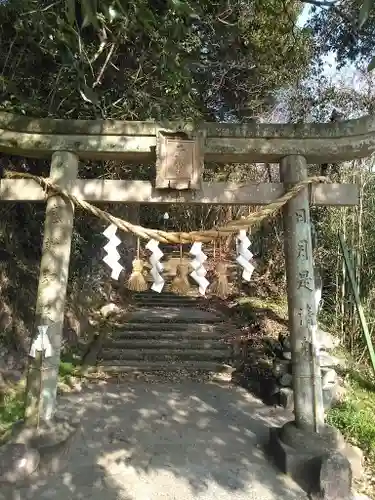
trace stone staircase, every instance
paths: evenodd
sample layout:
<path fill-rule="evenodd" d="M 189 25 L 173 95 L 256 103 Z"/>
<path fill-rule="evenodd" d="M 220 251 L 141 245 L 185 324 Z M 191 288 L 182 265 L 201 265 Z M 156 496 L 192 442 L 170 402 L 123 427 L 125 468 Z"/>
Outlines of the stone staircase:
<path fill-rule="evenodd" d="M 232 345 L 229 338 L 233 333 L 226 319 L 219 313 L 206 312 L 201 306 L 201 299 L 193 296 L 179 296 L 168 292 L 160 294 L 149 291 L 134 294 L 135 309 L 128 322 L 116 330 L 104 341 L 98 359 L 98 370 L 110 373 L 142 372 L 157 371 L 177 371 L 232 372 L 231 367 L 236 362 Z"/>

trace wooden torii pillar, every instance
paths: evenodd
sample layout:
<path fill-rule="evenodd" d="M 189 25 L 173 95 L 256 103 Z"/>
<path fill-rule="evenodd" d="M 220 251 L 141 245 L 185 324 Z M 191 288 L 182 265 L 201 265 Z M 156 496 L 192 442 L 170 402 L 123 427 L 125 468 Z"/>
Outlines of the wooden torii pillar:
<path fill-rule="evenodd" d="M 173 203 L 233 205 L 266 205 L 280 197 L 288 186 L 307 177 L 307 163 L 336 162 L 368 155 L 375 147 L 375 124 L 370 117 L 350 122 L 311 125 L 227 124 L 206 123 L 199 126 L 183 123 L 158 124 L 137 122 L 30 119 L 0 112 L 0 152 L 40 158 L 52 158 L 50 178 L 77 198 L 98 203 Z M 319 362 L 314 337 L 316 314 L 313 297 L 314 289 L 310 227 L 309 204 L 342 206 L 358 204 L 358 188 L 348 184 L 321 184 L 307 188 L 288 204 L 284 211 L 289 313 L 295 394 L 295 423 L 299 429 L 314 432 L 319 431 L 323 424 Z M 151 182 L 92 179 L 79 179 L 78 160 L 93 159 L 119 159 L 135 163 L 156 161 L 156 151 L 160 144 L 161 137 L 169 134 L 199 141 L 203 160 L 227 163 L 279 162 L 282 183 L 238 185 L 218 182 L 204 183 L 194 173 L 192 186 L 196 190 L 181 190 L 181 185 L 168 184 L 168 190 L 158 189 Z M 47 201 L 42 258 L 37 299 L 37 315 L 35 327 L 48 324 L 51 334 L 52 353 L 41 389 L 42 397 L 38 403 L 41 419 L 52 420 L 55 410 L 56 392 L 73 221 L 73 207 L 57 195 Z M 46 192 L 31 179 L 3 179 L 0 183 L 0 201 L 46 202 Z M 30 383 L 31 401 L 39 397 Z"/>

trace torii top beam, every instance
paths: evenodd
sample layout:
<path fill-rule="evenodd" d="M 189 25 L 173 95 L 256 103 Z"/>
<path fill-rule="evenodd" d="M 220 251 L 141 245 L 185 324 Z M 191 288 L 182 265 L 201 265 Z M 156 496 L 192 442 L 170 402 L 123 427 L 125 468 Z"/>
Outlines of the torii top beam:
<path fill-rule="evenodd" d="M 161 122 L 128 122 L 112 120 L 70 120 L 43 118 L 38 119 L 0 112 L 0 151 L 30 157 L 50 157 L 54 151 L 74 151 L 81 159 L 122 159 L 130 162 L 155 161 L 156 134 L 161 130 L 174 132 L 178 130 L 186 132 L 201 131 L 205 134 L 204 160 L 224 163 L 251 162 L 278 162 L 282 158 L 289 155 L 303 155 L 309 163 L 331 163 L 369 156 L 375 149 L 375 116 L 366 116 L 359 119 L 333 123 L 311 124 L 266 124 L 250 123 L 240 124 Z"/>

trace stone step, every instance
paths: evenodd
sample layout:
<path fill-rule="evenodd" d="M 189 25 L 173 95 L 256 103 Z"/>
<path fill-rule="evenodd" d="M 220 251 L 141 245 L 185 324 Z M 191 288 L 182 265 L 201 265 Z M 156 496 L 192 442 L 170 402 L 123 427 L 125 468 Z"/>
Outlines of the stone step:
<path fill-rule="evenodd" d="M 134 320 L 117 327 L 115 331 L 127 331 L 131 332 L 136 331 L 145 331 L 168 332 L 170 331 L 181 332 L 203 333 L 202 334 L 219 331 L 224 332 L 228 330 L 228 324 L 224 322 L 211 323 L 197 322 L 186 324 L 182 322 L 154 322 L 136 321 Z"/>
<path fill-rule="evenodd" d="M 90 370 L 96 370 L 105 373 L 112 374 L 141 373 L 157 371 L 161 371 L 176 372 L 180 371 L 195 372 L 199 371 L 204 372 L 221 373 L 225 373 L 229 374 L 233 372 L 233 367 L 227 364 L 221 363 L 217 363 L 210 361 L 181 361 L 174 363 L 170 363 L 167 367 L 165 361 L 122 361 L 116 362 L 108 360 L 110 361 L 103 361 Z"/>
<path fill-rule="evenodd" d="M 184 300 L 192 302 L 196 302 L 196 297 L 181 295 L 166 291 L 161 293 L 160 294 L 151 290 L 143 292 L 134 292 L 132 296 L 135 299 L 147 299 L 149 298 L 154 299 L 158 299 L 162 298 L 166 300 L 177 301 L 184 301 Z"/>
<path fill-rule="evenodd" d="M 177 302 L 171 303 L 170 301 L 161 299 L 143 300 L 144 299 L 140 300 L 136 300 L 134 305 L 141 307 L 154 307 L 158 308 L 177 307 L 175 306 L 182 307 L 194 307 L 194 304 L 195 303 L 183 302 Z M 198 306 L 196 305 L 195 305 L 196 308 Z"/>
<path fill-rule="evenodd" d="M 209 312 L 197 309 L 193 307 L 156 307 L 152 305 L 149 307 L 140 307 L 133 311 L 128 323 L 135 322 L 144 322 L 145 324 L 167 322 L 189 324 L 193 322 L 210 324 L 214 324 L 220 322 L 224 319 L 218 314 L 209 313 Z"/>
<path fill-rule="evenodd" d="M 179 296 L 181 297 L 180 299 L 167 297 L 168 303 L 172 304 L 176 303 L 176 304 L 181 302 L 179 301 L 187 301 L 183 303 L 191 303 L 193 307 L 197 302 L 198 301 L 202 299 L 202 297 L 199 293 L 199 292 L 198 288 L 191 288 L 190 290 L 183 295 Z M 155 299 L 155 300 L 163 298 L 164 292 L 162 292 L 158 297 L 154 296 L 151 297 L 151 300 Z M 146 297 L 139 297 L 133 300 L 137 301 L 141 301 L 146 300 Z M 170 284 L 166 285 L 165 289 L 169 289 L 169 285 Z M 150 284 L 150 288 L 152 284 L 152 282 L 151 281 Z M 144 292 L 145 294 L 148 292 Z M 209 295 L 208 292 L 207 295 Z"/>
<path fill-rule="evenodd" d="M 178 341 L 185 339 L 205 341 L 214 340 L 220 340 L 226 335 L 218 329 L 208 330 L 202 330 L 194 329 L 194 324 L 185 329 L 170 328 L 169 330 L 162 330 L 159 328 L 150 329 L 145 325 L 140 325 L 143 329 L 128 329 L 121 331 L 117 331 L 111 335 L 111 339 L 122 340 L 144 339 L 149 340 L 153 339 L 158 340 L 163 339 L 168 340 L 172 339 Z"/>
<path fill-rule="evenodd" d="M 120 349 L 161 349 L 165 348 L 172 349 L 182 349 L 180 348 L 193 349 L 228 350 L 228 343 L 226 343 L 220 339 L 209 340 L 205 339 L 193 339 L 189 338 L 176 339 L 175 337 L 167 338 L 150 339 L 148 336 L 144 338 L 115 339 L 106 339 L 103 343 L 103 348 Z"/>
<path fill-rule="evenodd" d="M 225 350 L 188 349 L 190 348 L 174 349 L 166 348 L 154 349 L 150 348 L 146 349 L 123 349 L 103 348 L 100 353 L 99 357 L 104 360 L 160 360 L 164 359 L 167 367 L 171 359 L 180 360 L 201 360 L 205 361 L 212 360 L 218 360 L 229 359 L 231 356 L 231 350 L 229 345 Z"/>
<path fill-rule="evenodd" d="M 133 292 L 132 297 L 137 300 L 156 299 L 154 300 L 161 299 L 169 300 L 172 302 L 180 302 L 182 301 L 193 302 L 193 303 L 197 301 L 198 297 L 197 295 L 192 295 L 189 293 L 195 291 L 192 287 L 187 294 L 181 295 L 168 290 L 165 288 L 161 293 L 154 292 L 151 290 L 147 290 L 144 292 Z"/>
<path fill-rule="evenodd" d="M 132 296 L 134 300 L 140 301 L 153 300 L 159 301 L 160 300 L 164 300 L 172 304 L 180 304 L 181 302 L 195 305 L 199 301 L 198 297 L 190 295 L 175 295 L 171 293 L 161 293 L 143 292 L 142 294 L 140 293 L 135 294 Z"/>

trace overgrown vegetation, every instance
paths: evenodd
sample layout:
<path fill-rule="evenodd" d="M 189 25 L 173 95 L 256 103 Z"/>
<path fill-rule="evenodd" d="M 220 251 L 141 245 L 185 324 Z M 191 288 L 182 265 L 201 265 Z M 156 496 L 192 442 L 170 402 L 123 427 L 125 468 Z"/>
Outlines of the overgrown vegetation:
<path fill-rule="evenodd" d="M 0 436 L 10 425 L 24 417 L 24 389 L 20 388 L 19 390 L 9 390 L 4 396 L 2 407 L 0 413 Z"/>
<path fill-rule="evenodd" d="M 344 382 L 345 395 L 342 401 L 328 411 L 326 419 L 327 423 L 338 428 L 349 442 L 361 448 L 365 453 L 367 469 L 366 479 L 360 486 L 362 490 L 368 494 L 374 494 L 375 448 L 375 422 L 374 418 L 375 406 L 375 386 L 372 373 L 367 364 L 358 364 L 358 358 L 351 356 L 347 348 L 341 346 L 336 354 L 345 359 L 349 368 L 339 370 L 340 377 Z M 241 297 L 236 301 L 238 306 L 234 308 L 237 320 L 246 328 L 243 335 L 249 335 L 250 343 L 255 342 L 256 349 L 263 339 L 266 347 L 269 339 L 277 339 L 279 333 L 286 334 L 288 330 L 286 319 L 287 315 L 287 305 L 284 297 Z"/>
<path fill-rule="evenodd" d="M 1 442 L 1 437 L 11 424 L 24 417 L 25 387 L 24 381 L 10 386 L 7 391 L 2 394 L 2 400 L 0 410 L 0 440 Z M 59 387 L 74 389 L 75 384 L 80 375 L 76 366 L 70 362 L 62 361 L 61 360 L 59 370 Z"/>
<path fill-rule="evenodd" d="M 375 423 L 374 419 L 375 405 L 375 387 L 369 383 L 357 373 L 353 372 L 348 374 L 346 379 L 348 392 L 346 400 L 336 407 L 331 409 L 328 415 L 327 422 L 336 427 L 354 444 L 355 444 L 365 451 L 366 456 L 372 467 L 375 467 Z"/>

